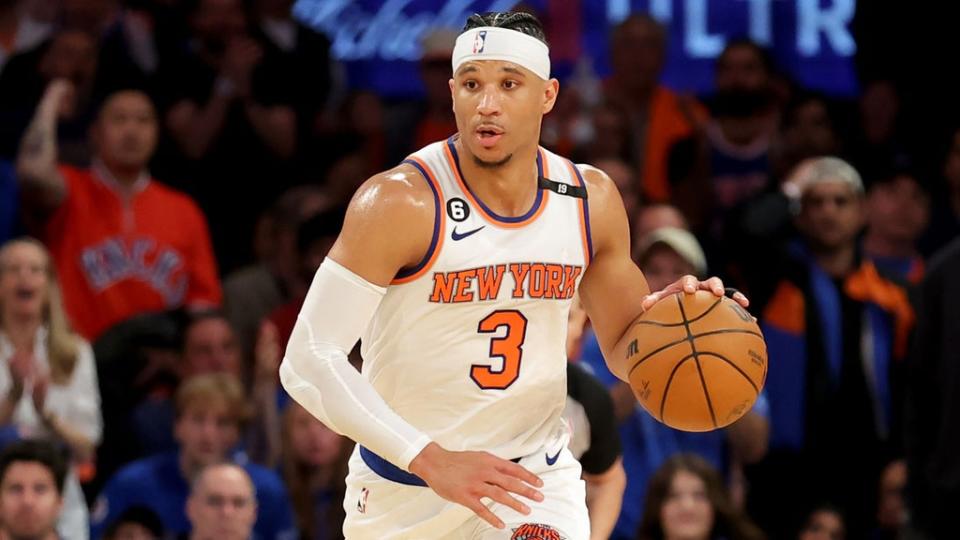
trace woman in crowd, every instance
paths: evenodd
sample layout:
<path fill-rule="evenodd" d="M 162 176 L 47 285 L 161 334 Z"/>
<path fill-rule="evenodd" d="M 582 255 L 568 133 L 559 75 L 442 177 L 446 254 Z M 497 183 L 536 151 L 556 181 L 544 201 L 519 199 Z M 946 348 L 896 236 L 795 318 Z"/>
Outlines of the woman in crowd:
<path fill-rule="evenodd" d="M 95 363 L 90 345 L 70 330 L 62 304 L 60 293 L 49 252 L 33 238 L 7 241 L 0 249 L 0 381 L 0 422 L 8 438 L 47 437 L 59 441 L 69 453 L 73 464 L 91 464 L 103 430 Z M 64 507 L 58 526 L 61 536 L 68 540 L 85 540 L 88 535 L 88 512 L 79 484 L 75 467 L 71 467 L 64 489 Z"/>
<path fill-rule="evenodd" d="M 637 540 L 759 540 L 763 538 L 762 532 L 754 525 L 733 505 L 724 487 L 719 473 L 703 459 L 693 454 L 677 454 L 666 461 L 651 478 L 646 497 L 645 509 Z"/>

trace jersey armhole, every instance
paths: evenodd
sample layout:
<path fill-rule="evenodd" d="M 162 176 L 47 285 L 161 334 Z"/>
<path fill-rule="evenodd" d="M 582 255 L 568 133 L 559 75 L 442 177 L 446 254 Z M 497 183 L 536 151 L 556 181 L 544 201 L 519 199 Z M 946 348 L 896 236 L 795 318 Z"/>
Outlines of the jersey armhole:
<path fill-rule="evenodd" d="M 411 282 L 425 274 L 434 263 L 440 251 L 443 240 L 445 225 L 445 217 L 442 209 L 443 193 L 439 183 L 429 166 L 419 158 L 411 156 L 402 162 L 415 167 L 423 177 L 431 189 L 435 204 L 435 216 L 432 236 L 430 245 L 426 253 L 419 263 L 412 267 L 402 268 L 391 282 L 392 286 Z"/>
<path fill-rule="evenodd" d="M 579 199 L 580 210 L 579 214 L 581 227 L 581 233 L 583 244 L 585 263 L 589 265 L 594 255 L 590 225 L 589 206 L 588 197 Z M 566 163 L 571 173 L 571 178 L 575 178 L 577 182 L 577 186 L 581 188 L 586 192 L 587 188 L 586 183 L 579 168 L 572 161 L 566 160 Z"/>

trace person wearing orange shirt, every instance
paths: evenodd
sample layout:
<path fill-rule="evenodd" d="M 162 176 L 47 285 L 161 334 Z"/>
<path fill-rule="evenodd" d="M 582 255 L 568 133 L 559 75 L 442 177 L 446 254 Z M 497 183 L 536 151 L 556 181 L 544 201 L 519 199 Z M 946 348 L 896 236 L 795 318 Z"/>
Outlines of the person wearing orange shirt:
<path fill-rule="evenodd" d="M 57 164 L 56 125 L 62 105 L 73 90 L 69 82 L 55 79 L 48 87 L 22 142 L 17 158 L 17 171 L 27 205 L 52 253 L 63 288 L 65 306 L 75 328 L 91 342 L 111 326 L 140 313 L 180 308 L 203 308 L 219 306 L 222 294 L 205 218 L 190 198 L 151 179 L 146 167 L 157 145 L 158 131 L 156 112 L 148 96 L 142 91 L 123 89 L 106 96 L 90 133 L 95 156 L 91 168 L 78 168 Z"/>

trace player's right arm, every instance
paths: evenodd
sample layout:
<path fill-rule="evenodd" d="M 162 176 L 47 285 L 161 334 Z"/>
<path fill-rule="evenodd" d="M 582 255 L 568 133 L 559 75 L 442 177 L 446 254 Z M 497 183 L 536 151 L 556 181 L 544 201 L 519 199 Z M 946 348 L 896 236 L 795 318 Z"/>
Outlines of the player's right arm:
<path fill-rule="evenodd" d="M 25 192 L 36 196 L 41 210 L 53 210 L 62 203 L 66 195 L 66 183 L 57 168 L 57 146 L 56 133 L 57 121 L 65 102 L 73 91 L 71 83 L 62 79 L 57 79 L 50 82 L 21 141 L 16 163 L 17 176 Z"/>
<path fill-rule="evenodd" d="M 367 380 L 350 365 L 346 357 L 372 319 L 389 284 L 401 269 L 417 265 L 427 253 L 433 233 L 436 205 L 431 188 L 413 166 L 403 165 L 369 179 L 356 193 L 347 210 L 342 231 L 314 279 L 294 329 L 280 370 L 282 383 L 291 396 L 333 430 L 352 439 L 397 466 L 418 475 L 441 497 L 465 505 L 496 527 L 504 525 L 480 500 L 483 496 L 524 513 L 530 511 L 510 493 L 541 501 L 542 495 L 530 486 L 540 486 L 542 481 L 521 466 L 485 452 L 453 452 L 445 450 L 394 412 Z"/>

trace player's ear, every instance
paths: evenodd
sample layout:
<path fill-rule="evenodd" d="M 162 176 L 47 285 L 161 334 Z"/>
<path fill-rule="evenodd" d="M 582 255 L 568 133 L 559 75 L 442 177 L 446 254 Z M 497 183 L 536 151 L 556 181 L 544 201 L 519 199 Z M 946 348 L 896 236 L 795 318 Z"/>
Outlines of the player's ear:
<path fill-rule="evenodd" d="M 554 106 L 559 92 L 559 83 L 557 79 L 552 78 L 548 81 L 544 82 L 544 92 L 543 96 L 544 98 L 542 110 L 542 114 L 546 114 L 550 112 Z"/>

